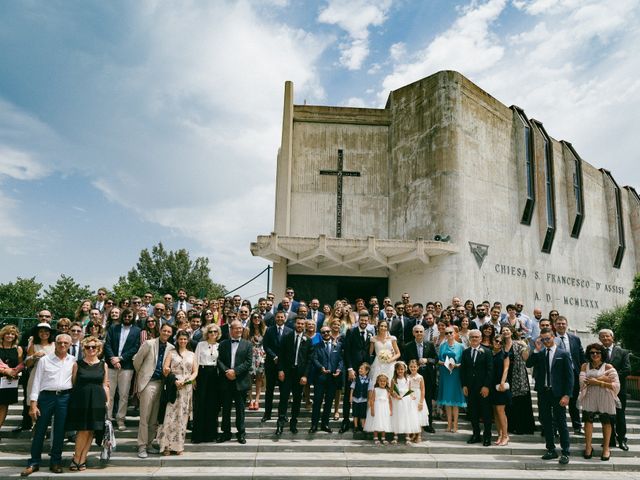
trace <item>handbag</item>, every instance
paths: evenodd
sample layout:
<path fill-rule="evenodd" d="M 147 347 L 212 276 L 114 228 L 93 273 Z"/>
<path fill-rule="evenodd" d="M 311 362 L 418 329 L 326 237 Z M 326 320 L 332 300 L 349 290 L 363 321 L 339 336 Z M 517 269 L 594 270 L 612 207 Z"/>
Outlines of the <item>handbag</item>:
<path fill-rule="evenodd" d="M 504 390 L 505 392 L 509 390 L 510 390 L 510 386 L 508 382 L 505 382 L 504 384 L 505 390 Z M 496 391 L 499 391 L 500 384 L 495 385 Z"/>
<path fill-rule="evenodd" d="M 102 443 L 102 449 L 100 455 L 100 460 L 102 464 L 106 464 L 109 460 L 113 451 L 115 450 L 116 446 L 116 441 L 114 429 L 112 423 L 109 419 L 105 419 L 104 428 L 104 433 Z"/>

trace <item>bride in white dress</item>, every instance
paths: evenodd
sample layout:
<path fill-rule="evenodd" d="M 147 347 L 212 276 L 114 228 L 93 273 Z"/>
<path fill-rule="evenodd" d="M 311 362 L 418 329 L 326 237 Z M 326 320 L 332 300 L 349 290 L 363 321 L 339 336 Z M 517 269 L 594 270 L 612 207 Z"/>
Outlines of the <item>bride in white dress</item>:
<path fill-rule="evenodd" d="M 371 365 L 369 389 L 371 390 L 375 385 L 377 376 L 384 373 L 390 380 L 393 376 L 395 363 L 400 357 L 400 352 L 396 341 L 396 337 L 389 335 L 388 330 L 388 323 L 382 320 L 378 325 L 378 334 L 370 339 L 370 345 L 369 354 L 373 355 L 375 351 L 375 357 Z"/>

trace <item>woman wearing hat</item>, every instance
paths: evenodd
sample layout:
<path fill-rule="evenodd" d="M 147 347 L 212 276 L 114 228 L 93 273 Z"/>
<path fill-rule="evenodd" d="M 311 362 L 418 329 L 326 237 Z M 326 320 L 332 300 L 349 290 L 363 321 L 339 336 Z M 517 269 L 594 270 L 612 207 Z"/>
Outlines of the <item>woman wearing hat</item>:
<path fill-rule="evenodd" d="M 40 358 L 46 355 L 54 353 L 55 345 L 54 339 L 51 338 L 52 334 L 51 326 L 45 322 L 37 324 L 37 332 L 35 336 L 30 338 L 27 350 L 27 356 L 25 362 L 26 367 L 32 371 L 34 371 Z M 30 398 L 34 376 L 30 374 L 27 386 L 27 398 Z"/>

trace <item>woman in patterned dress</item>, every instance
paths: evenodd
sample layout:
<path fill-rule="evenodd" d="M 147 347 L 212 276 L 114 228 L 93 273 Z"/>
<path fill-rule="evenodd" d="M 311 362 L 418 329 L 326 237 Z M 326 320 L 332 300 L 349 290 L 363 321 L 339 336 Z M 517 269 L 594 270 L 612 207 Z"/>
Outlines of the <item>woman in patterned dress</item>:
<path fill-rule="evenodd" d="M 535 426 L 528 374 L 526 367 L 526 361 L 529 355 L 529 347 L 524 341 L 520 340 L 518 335 L 514 328 L 510 326 L 504 326 L 501 330 L 501 335 L 503 339 L 503 349 L 509 356 L 510 362 L 508 378 L 512 395 L 511 403 L 506 405 L 506 413 L 508 421 L 508 429 L 510 433 L 519 434 L 534 434 Z"/>
<path fill-rule="evenodd" d="M 259 410 L 260 397 L 264 383 L 265 363 L 265 352 L 263 346 L 263 340 L 266 329 L 266 325 L 260 314 L 255 312 L 251 314 L 249 326 L 244 331 L 244 338 L 252 343 L 253 350 L 252 363 L 250 370 L 252 385 L 255 385 L 255 397 L 253 391 L 252 387 L 249 391 L 249 405 L 248 410 Z"/>
<path fill-rule="evenodd" d="M 168 376 L 171 372 L 176 378 L 175 383 L 177 390 L 176 401 L 167 404 L 164 420 L 159 435 L 159 443 L 162 454 L 166 456 L 172 453 L 180 456 L 183 452 L 188 420 L 191 412 L 192 388 L 192 382 L 197 377 L 198 369 L 198 364 L 194 353 L 188 350 L 189 334 L 183 330 L 176 333 L 176 348 L 165 356 L 163 363 L 163 375 Z"/>

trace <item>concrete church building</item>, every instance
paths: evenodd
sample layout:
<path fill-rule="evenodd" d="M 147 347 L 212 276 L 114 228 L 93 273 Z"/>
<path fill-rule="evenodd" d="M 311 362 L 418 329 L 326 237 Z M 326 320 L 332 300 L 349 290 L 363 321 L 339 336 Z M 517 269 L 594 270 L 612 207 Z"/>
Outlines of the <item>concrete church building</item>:
<path fill-rule="evenodd" d="M 448 305 L 453 295 L 466 299 L 511 302 L 524 299 L 526 313 L 538 305 L 545 313 L 554 307 L 569 318 L 570 326 L 584 332 L 597 312 L 626 302 L 640 262 L 640 198 L 632 186 L 621 187 L 608 171 L 591 166 L 579 156 L 579 148 L 564 140 L 556 141 L 539 120 L 530 119 L 520 107 L 507 107 L 457 72 L 443 71 L 391 92 L 384 109 L 293 105 L 293 83 L 285 83 L 282 141 L 277 162 L 275 223 L 272 235 L 259 236 L 251 246 L 252 254 L 273 261 L 273 291 L 280 296 L 288 285 L 296 289 L 296 298 L 318 297 L 324 303 L 338 298 L 377 295 L 399 299 L 402 292 L 409 292 L 413 301 L 439 300 Z"/>

